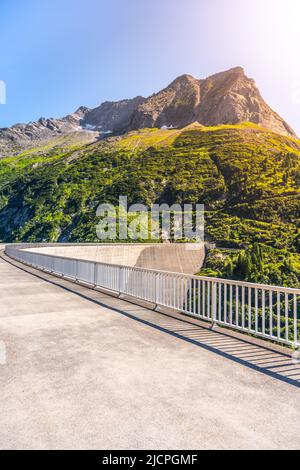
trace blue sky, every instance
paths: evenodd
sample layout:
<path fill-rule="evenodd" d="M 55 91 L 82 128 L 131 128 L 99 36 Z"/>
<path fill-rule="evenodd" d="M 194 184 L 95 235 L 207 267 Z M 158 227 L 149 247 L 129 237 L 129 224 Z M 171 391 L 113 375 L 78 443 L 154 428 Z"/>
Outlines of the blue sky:
<path fill-rule="evenodd" d="M 298 26 L 300 17 L 300 0 L 171 0 L 50 0 L 0 0 L 0 42 L 1 46 L 0 79 L 6 82 L 7 94 L 6 105 L 0 105 L 0 127 L 33 120 L 42 117 L 59 117 L 71 112 L 81 105 L 94 107 L 104 100 L 113 100 L 140 95 L 149 95 L 165 86 L 180 74 L 189 73 L 200 78 L 239 65 L 244 67 L 248 75 L 255 79 L 265 99 L 278 112 L 300 133 L 300 30 Z"/>

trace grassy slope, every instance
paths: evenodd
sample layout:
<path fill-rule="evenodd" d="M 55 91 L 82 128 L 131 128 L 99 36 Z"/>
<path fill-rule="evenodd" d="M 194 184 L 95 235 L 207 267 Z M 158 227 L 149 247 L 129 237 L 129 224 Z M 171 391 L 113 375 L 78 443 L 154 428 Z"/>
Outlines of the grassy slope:
<path fill-rule="evenodd" d="M 119 195 L 127 195 L 130 203 L 142 202 L 148 204 L 155 202 L 180 203 L 201 202 L 207 206 L 206 232 L 209 239 L 218 241 L 219 246 L 241 248 L 241 244 L 249 245 L 248 254 L 256 242 L 263 243 L 259 263 L 262 279 L 267 282 L 295 283 L 300 277 L 300 260 L 297 252 L 300 246 L 299 228 L 300 224 L 300 141 L 281 136 L 248 123 L 235 126 L 204 127 L 196 124 L 182 130 L 147 129 L 85 146 L 78 144 L 61 149 L 57 148 L 38 149 L 24 152 L 18 156 L 0 160 L 0 240 L 50 240 L 95 241 L 96 209 L 99 202 L 117 202 Z M 239 252 L 222 250 L 211 253 L 203 272 L 223 276 L 230 275 L 255 281 L 258 275 L 255 263 L 239 259 Z"/>

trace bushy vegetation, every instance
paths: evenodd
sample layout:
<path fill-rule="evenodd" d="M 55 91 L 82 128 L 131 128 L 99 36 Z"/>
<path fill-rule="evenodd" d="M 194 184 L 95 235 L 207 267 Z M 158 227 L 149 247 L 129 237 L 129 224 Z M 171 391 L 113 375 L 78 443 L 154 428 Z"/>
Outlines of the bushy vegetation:
<path fill-rule="evenodd" d="M 202 268 L 201 273 L 203 275 L 240 280 L 244 280 L 249 282 L 287 286 L 300 287 L 300 255 L 297 253 L 292 253 L 287 250 L 278 249 L 262 244 L 255 243 L 254 245 L 250 245 L 247 249 L 233 249 L 231 250 L 218 248 L 210 250 L 206 258 L 204 267 Z"/>
<path fill-rule="evenodd" d="M 204 203 L 206 207 L 206 240 L 216 242 L 218 249 L 211 252 L 201 273 L 238 278 L 253 281 L 295 286 L 300 280 L 299 260 L 300 236 L 300 142 L 271 132 L 252 124 L 209 128 L 193 125 L 181 130 L 144 130 L 128 134 L 122 137 L 114 137 L 88 145 L 64 147 L 61 151 L 56 147 L 50 147 L 35 149 L 10 158 L 0 159 L 0 238 L 4 241 L 96 241 L 96 209 L 99 203 L 110 202 L 117 205 L 119 195 L 127 195 L 129 203 Z"/>

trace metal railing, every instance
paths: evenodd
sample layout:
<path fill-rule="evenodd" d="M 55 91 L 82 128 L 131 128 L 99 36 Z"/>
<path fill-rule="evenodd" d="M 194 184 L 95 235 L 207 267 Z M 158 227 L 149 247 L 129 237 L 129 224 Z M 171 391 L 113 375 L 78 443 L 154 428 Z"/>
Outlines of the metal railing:
<path fill-rule="evenodd" d="M 7 245 L 5 250 L 7 255 L 19 261 L 54 274 L 61 275 L 71 280 L 84 282 L 95 287 L 107 289 L 116 293 L 128 295 L 164 307 L 168 307 L 197 318 L 281 343 L 296 347 L 300 347 L 300 289 L 296 289 L 249 283 L 245 282 L 205 277 L 104 263 L 27 251 L 30 247 L 14 245 Z"/>

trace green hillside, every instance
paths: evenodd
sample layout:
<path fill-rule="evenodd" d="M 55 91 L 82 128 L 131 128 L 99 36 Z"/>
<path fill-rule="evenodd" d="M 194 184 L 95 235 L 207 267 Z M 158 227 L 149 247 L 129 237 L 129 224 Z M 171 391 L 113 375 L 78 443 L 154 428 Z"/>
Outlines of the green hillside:
<path fill-rule="evenodd" d="M 208 240 L 216 242 L 218 248 L 210 253 L 201 273 L 290 285 L 300 284 L 300 234 L 300 141 L 278 135 L 252 124 L 247 123 L 234 126 L 205 127 L 195 124 L 181 130 L 146 129 L 86 145 L 78 144 L 62 148 L 48 146 L 27 151 L 17 156 L 0 159 L 0 239 L 4 241 L 97 241 L 95 226 L 97 222 L 95 214 L 98 204 L 104 202 L 118 203 L 118 195 L 128 195 L 128 203 L 204 203 L 206 207 L 206 235 Z"/>

